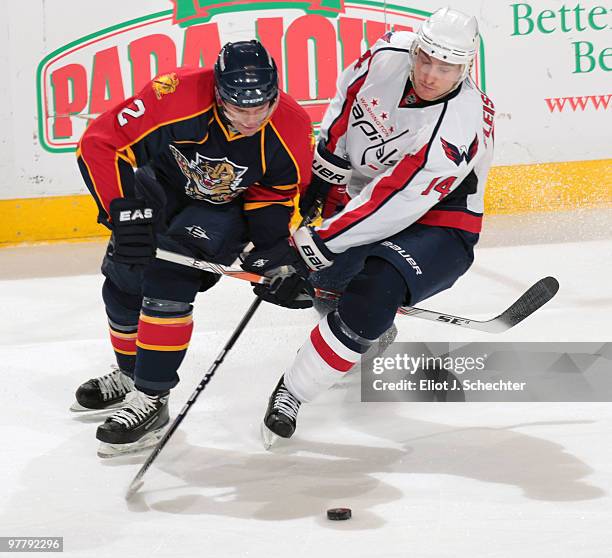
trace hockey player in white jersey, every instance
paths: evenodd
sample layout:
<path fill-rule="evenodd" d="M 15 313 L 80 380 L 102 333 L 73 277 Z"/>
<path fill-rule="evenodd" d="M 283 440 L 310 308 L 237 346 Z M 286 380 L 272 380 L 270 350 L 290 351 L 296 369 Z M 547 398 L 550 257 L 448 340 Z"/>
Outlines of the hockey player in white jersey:
<path fill-rule="evenodd" d="M 313 164 L 313 179 L 299 206 L 304 213 L 316 202 L 324 202 L 323 222 L 315 228 L 300 227 L 293 235 L 295 246 L 312 272 L 315 286 L 343 291 L 337 308 L 324 316 L 309 336 L 272 393 L 264 420 L 264 443 L 269 443 L 274 435 L 288 438 L 294 433 L 299 407 L 342 379 L 366 351 L 391 326 L 399 305 L 413 305 L 451 286 L 473 263 L 473 247 L 478 242 L 483 213 L 484 187 L 492 157 L 494 105 L 469 76 L 479 44 L 477 19 L 447 7 L 434 13 L 416 33 L 406 32 L 388 33 L 341 74 L 338 83 L 338 90 L 325 115 Z M 343 191 L 347 190 L 346 206 L 334 214 Z"/>

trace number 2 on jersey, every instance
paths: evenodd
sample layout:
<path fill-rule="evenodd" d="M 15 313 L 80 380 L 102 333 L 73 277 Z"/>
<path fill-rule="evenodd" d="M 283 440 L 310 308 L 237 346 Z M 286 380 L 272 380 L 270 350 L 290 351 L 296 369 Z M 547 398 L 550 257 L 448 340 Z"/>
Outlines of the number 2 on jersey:
<path fill-rule="evenodd" d="M 438 177 L 434 178 L 427 188 L 422 192 L 422 195 L 428 195 L 433 189 L 440 194 L 439 201 L 448 195 L 452 186 L 458 177 L 451 176 L 453 177 L 448 177 L 443 180 L 442 181 L 442 177 Z"/>
<path fill-rule="evenodd" d="M 145 112 L 145 107 L 143 101 L 137 98 L 134 102 L 135 107 L 136 105 L 136 110 L 128 107 L 125 108 L 120 111 L 117 116 L 119 124 L 122 127 L 129 123 L 126 116 L 130 116 L 134 118 L 138 118 L 142 116 Z"/>

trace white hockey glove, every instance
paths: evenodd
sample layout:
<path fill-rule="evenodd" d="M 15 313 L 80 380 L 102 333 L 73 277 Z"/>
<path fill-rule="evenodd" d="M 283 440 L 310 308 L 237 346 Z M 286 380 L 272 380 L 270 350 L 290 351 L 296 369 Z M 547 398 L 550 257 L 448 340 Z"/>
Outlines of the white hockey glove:
<path fill-rule="evenodd" d="M 312 271 L 318 271 L 332 265 L 335 254 L 331 252 L 313 229 L 302 225 L 292 236 L 292 241 L 307 267 Z"/>
<path fill-rule="evenodd" d="M 312 166 L 312 178 L 308 187 L 300 199 L 299 207 L 301 215 L 306 215 L 316 204 L 321 204 L 323 218 L 327 218 L 337 212 L 337 207 L 345 205 L 346 201 L 346 188 L 351 175 L 351 167 L 349 162 L 335 155 L 327 150 L 321 141 L 315 151 Z"/>

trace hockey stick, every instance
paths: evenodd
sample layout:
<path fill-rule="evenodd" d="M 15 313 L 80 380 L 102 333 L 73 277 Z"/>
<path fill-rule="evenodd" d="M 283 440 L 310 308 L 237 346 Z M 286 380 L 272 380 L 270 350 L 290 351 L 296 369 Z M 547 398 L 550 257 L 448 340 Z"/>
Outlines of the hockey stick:
<path fill-rule="evenodd" d="M 546 277 L 536 282 L 511 305 L 503 312 L 492 319 L 481 321 L 409 306 L 403 306 L 398 309 L 398 314 L 416 317 L 422 319 L 454 325 L 460 327 L 492 333 L 501 333 L 515 326 L 533 313 L 554 297 L 559 289 L 559 282 L 553 277 Z M 224 275 L 255 283 L 265 284 L 270 280 L 260 275 L 246 272 L 240 268 L 220 265 L 163 250 L 157 250 L 157 258 L 217 274 Z M 318 298 L 333 300 L 339 298 L 341 293 L 319 289 L 315 289 L 315 293 Z"/>
<path fill-rule="evenodd" d="M 126 492 L 125 498 L 128 500 L 135 494 L 144 483 L 143 478 L 145 474 L 153 462 L 165 446 L 170 438 L 179 426 L 189 410 L 210 381 L 227 354 L 231 349 L 247 325 L 262 301 L 262 299 L 257 297 L 252 303 L 233 333 L 217 357 L 191 395 L 168 429 L 151 452 L 144 463 L 131 482 Z"/>
<path fill-rule="evenodd" d="M 214 375 L 216 371 L 243 331 L 260 305 L 263 299 L 256 297 L 235 329 L 232 335 L 189 398 L 166 432 L 153 449 L 129 485 L 124 498 L 128 501 L 140 488 L 144 484 L 143 477 L 187 414 L 189 410 Z M 219 274 L 232 275 L 241 279 L 258 283 L 263 283 L 265 278 L 262 276 L 246 272 L 239 268 L 235 269 L 233 274 L 229 271 L 223 274 L 222 269 L 229 269 L 224 266 L 187 258 L 197 262 L 192 267 Z M 308 214 L 303 218 L 299 226 L 309 223 L 318 213 L 320 209 L 320 204 L 315 204 Z M 158 250 L 172 256 L 181 256 L 175 253 Z M 202 267 L 197 264 L 206 264 Z"/>

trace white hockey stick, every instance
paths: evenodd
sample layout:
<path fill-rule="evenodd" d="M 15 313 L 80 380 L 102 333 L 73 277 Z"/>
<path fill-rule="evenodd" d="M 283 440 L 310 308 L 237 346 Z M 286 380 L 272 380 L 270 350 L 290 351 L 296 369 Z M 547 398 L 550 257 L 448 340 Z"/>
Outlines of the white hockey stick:
<path fill-rule="evenodd" d="M 398 309 L 398 314 L 454 325 L 460 327 L 492 333 L 501 333 L 515 326 L 533 313 L 554 297 L 559 289 L 559 282 L 553 277 L 546 277 L 536 282 L 511 305 L 503 312 L 492 319 L 481 321 L 409 306 L 403 306 Z M 240 268 L 216 264 L 168 251 L 158 249 L 156 257 L 163 260 L 217 274 L 233 277 L 254 283 L 265 284 L 270 280 L 263 276 L 244 271 Z M 333 300 L 339 298 L 340 293 L 315 288 L 316 297 Z"/>

